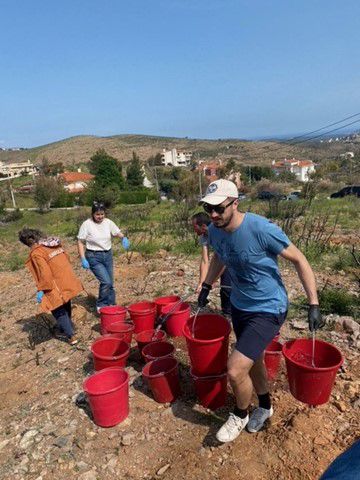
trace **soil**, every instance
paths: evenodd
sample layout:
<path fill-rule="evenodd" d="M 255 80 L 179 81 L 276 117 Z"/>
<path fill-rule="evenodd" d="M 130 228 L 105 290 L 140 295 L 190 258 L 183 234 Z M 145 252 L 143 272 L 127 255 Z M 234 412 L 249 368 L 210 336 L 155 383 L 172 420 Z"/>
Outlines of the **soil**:
<path fill-rule="evenodd" d="M 78 478 L 82 480 L 109 479 L 196 479 L 259 480 L 273 478 L 284 480 L 317 480 L 330 462 L 359 436 L 360 362 L 355 342 L 340 329 L 322 331 L 319 337 L 337 344 L 346 359 L 338 375 L 329 404 L 312 408 L 295 400 L 289 392 L 284 363 L 277 378 L 270 384 L 275 413 L 263 431 L 255 434 L 244 432 L 231 444 L 219 445 L 215 439 L 215 433 L 235 403 L 230 393 L 227 405 L 214 413 L 197 404 L 190 378 L 184 339 L 172 339 L 180 365 L 182 396 L 173 404 L 157 404 L 141 378 L 141 364 L 134 342 L 128 366 L 131 379 L 130 396 L 130 415 L 124 422 L 113 428 L 101 429 L 94 424 L 82 399 L 82 382 L 93 370 L 88 348 L 97 336 L 99 319 L 93 307 L 98 284 L 91 274 L 76 268 L 87 291 L 74 301 L 74 319 L 80 341 L 78 348 L 71 347 L 52 335 L 52 317 L 36 316 L 35 289 L 29 274 L 25 270 L 1 273 L 1 304 L 0 345 L 2 360 L 0 371 L 0 476 L 4 479 L 35 479 L 40 480 Z M 134 301 L 172 293 L 183 295 L 196 284 L 198 267 L 197 259 L 171 256 L 164 251 L 147 259 L 135 254 L 128 265 L 125 255 L 117 258 L 115 272 L 118 303 L 126 305 Z M 286 322 L 281 333 L 281 341 L 307 335 L 306 325 L 300 317 Z M 292 299 L 301 293 L 301 287 L 294 271 L 285 268 L 282 273 Z M 326 282 L 354 288 L 350 281 L 323 272 L 317 276 L 320 286 Z M 218 308 L 219 299 L 215 289 L 210 306 L 213 311 Z"/>

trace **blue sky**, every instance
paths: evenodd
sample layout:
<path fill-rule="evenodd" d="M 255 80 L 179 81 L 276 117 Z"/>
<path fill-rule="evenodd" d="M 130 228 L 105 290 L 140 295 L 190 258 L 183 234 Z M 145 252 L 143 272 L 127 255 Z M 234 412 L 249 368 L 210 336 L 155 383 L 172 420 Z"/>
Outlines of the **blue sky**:
<path fill-rule="evenodd" d="M 0 146 L 35 146 L 79 134 L 109 135 L 131 133 L 209 138 L 251 138 L 274 135 L 294 134 L 312 130 L 360 111 L 360 2 L 356 0 L 337 1 L 313 0 L 91 0 L 0 0 Z"/>

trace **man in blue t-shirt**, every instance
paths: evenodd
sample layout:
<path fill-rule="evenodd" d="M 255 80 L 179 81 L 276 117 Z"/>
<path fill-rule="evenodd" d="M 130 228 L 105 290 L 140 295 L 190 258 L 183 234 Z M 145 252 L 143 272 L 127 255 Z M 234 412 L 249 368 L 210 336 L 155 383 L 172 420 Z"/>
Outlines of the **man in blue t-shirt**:
<path fill-rule="evenodd" d="M 309 305 L 309 327 L 311 331 L 321 328 L 324 324 L 320 313 L 314 273 L 305 257 L 291 242 L 280 228 L 265 218 L 248 212 L 244 213 L 238 211 L 238 192 L 234 183 L 223 179 L 210 183 L 202 201 L 204 209 L 210 216 L 212 224 L 208 229 L 208 242 L 215 252 L 212 259 L 198 298 L 198 307 L 203 308 L 208 302 L 207 297 L 214 281 L 226 265 L 230 274 L 232 287 L 231 295 L 232 321 L 237 341 L 235 348 L 228 360 L 228 375 L 236 400 L 235 410 L 216 435 L 219 441 L 226 442 L 233 441 L 246 426 L 249 432 L 258 432 L 267 419 L 273 414 L 267 381 L 266 369 L 264 363 L 264 350 L 278 332 L 286 317 L 288 306 L 287 292 L 282 281 L 277 261 L 279 255 L 293 263 L 305 290 Z M 258 397 L 260 406 L 254 410 L 249 418 L 248 410 L 254 387 Z"/>

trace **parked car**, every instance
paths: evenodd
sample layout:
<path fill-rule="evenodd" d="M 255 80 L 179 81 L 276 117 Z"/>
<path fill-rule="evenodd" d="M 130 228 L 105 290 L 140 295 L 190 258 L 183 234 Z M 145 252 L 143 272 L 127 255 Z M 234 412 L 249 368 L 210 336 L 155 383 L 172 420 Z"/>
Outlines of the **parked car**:
<path fill-rule="evenodd" d="M 286 198 L 286 196 L 279 193 L 275 193 L 267 191 L 262 191 L 261 193 L 260 191 L 257 198 L 261 200 L 285 200 Z"/>
<path fill-rule="evenodd" d="M 288 195 L 287 195 L 286 199 L 292 201 L 296 201 L 300 199 L 301 197 L 301 192 L 299 191 L 295 191 L 293 192 L 292 192 Z"/>
<path fill-rule="evenodd" d="M 347 186 L 336 192 L 330 195 L 330 198 L 342 198 L 349 195 L 354 195 L 358 197 L 360 197 L 360 186 Z"/>
<path fill-rule="evenodd" d="M 247 195 L 241 192 L 239 192 L 238 196 L 238 200 L 244 200 L 248 197 L 245 196 Z"/>

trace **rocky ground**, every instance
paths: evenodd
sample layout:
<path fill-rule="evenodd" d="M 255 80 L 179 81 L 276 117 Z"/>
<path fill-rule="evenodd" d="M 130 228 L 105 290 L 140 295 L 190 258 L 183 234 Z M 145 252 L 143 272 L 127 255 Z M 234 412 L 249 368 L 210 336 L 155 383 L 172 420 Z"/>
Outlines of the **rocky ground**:
<path fill-rule="evenodd" d="M 338 375 L 330 403 L 312 409 L 296 400 L 289 394 L 284 365 L 271 387 L 275 413 L 265 430 L 256 434 L 242 433 L 236 442 L 226 445 L 218 445 L 213 437 L 234 402 L 230 394 L 227 407 L 212 413 L 197 404 L 189 377 L 186 347 L 182 338 L 175 341 L 181 368 L 182 397 L 172 405 L 157 405 L 141 379 L 141 367 L 135 345 L 129 360 L 130 386 L 130 416 L 121 424 L 111 429 L 101 429 L 94 424 L 84 408 L 77 406 L 76 399 L 81 399 L 83 379 L 93 370 L 88 348 L 98 335 L 98 319 L 94 312 L 94 297 L 98 286 L 91 274 L 78 270 L 87 292 L 75 300 L 74 316 L 81 342 L 77 348 L 72 348 L 52 336 L 48 319 L 36 316 L 35 289 L 29 274 L 22 270 L 1 274 L 1 302 L 0 345 L 2 360 L 0 375 L 0 478 L 13 480 L 28 479 L 41 480 L 78 478 L 82 480 L 133 479 L 236 479 L 259 480 L 273 478 L 284 480 L 316 480 L 331 461 L 359 436 L 360 376 L 360 362 L 358 355 L 360 328 L 351 318 L 328 317 L 328 329 L 319 336 L 336 344 L 345 355 L 345 362 Z M 197 260 L 171 256 L 163 251 L 154 257 L 146 258 L 135 254 L 129 259 L 123 256 L 116 258 L 116 283 L 119 304 L 128 304 L 135 300 L 152 298 L 161 294 L 174 293 L 184 294 L 196 284 Z M 282 340 L 308 335 L 304 318 L 292 318 L 282 328 Z M 282 273 L 292 299 L 301 293 L 301 287 L 293 270 L 285 268 Z M 318 273 L 319 285 L 326 283 L 354 288 L 346 277 L 333 276 L 328 272 Z M 220 299 L 214 294 L 211 308 L 216 309 Z"/>

